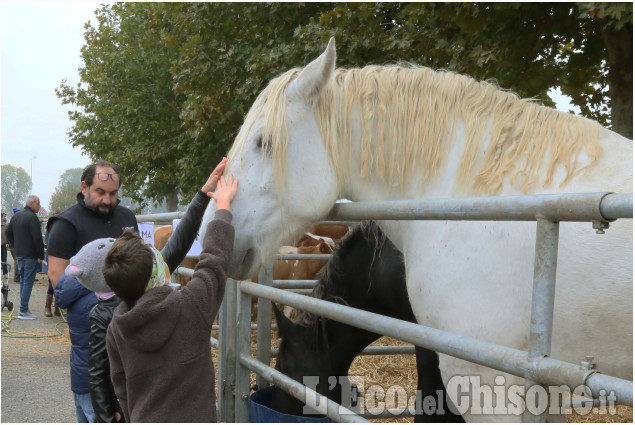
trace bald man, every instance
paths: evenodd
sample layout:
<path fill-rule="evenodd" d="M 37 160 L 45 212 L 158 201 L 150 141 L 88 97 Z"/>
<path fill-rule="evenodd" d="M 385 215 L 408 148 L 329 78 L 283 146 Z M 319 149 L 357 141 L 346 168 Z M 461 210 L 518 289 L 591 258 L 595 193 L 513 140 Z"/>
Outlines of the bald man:
<path fill-rule="evenodd" d="M 20 311 L 17 319 L 34 319 L 38 318 L 29 310 L 29 303 L 37 271 L 44 258 L 44 246 L 40 221 L 37 215 L 40 209 L 40 199 L 34 195 L 28 195 L 25 207 L 14 215 L 7 226 L 6 233 L 7 240 L 14 248 L 20 276 Z"/>

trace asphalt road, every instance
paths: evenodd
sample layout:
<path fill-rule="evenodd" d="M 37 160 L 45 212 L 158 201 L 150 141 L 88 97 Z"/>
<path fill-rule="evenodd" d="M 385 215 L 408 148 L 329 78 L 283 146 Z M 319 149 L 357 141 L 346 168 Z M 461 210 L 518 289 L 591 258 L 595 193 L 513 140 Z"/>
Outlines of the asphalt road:
<path fill-rule="evenodd" d="M 14 283 L 12 277 L 9 278 L 9 300 L 14 302 L 15 313 L 10 314 L 5 307 L 2 312 L 1 365 L 1 406 L 0 419 L 2 423 L 69 423 L 76 422 L 74 402 L 70 386 L 70 368 L 69 364 L 70 344 L 67 324 L 58 316 L 48 318 L 44 316 L 44 309 L 48 280 L 45 274 L 38 274 L 30 302 L 30 309 L 38 318 L 34 320 L 18 320 L 17 315 L 19 308 L 19 283 Z"/>

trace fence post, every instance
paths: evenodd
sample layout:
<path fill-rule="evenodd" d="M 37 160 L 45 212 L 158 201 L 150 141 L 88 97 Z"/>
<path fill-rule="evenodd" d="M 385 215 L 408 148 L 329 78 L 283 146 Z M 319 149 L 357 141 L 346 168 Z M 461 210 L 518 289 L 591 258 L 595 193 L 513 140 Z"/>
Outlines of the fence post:
<path fill-rule="evenodd" d="M 235 399 L 235 423 L 245 423 L 249 421 L 248 406 L 248 399 L 250 391 L 250 369 L 240 363 L 239 358 L 241 354 L 251 356 L 250 350 L 251 336 L 251 294 L 241 292 L 239 287 L 237 291 L 239 304 L 236 325 L 237 332 L 236 341 L 236 376 Z M 237 284 L 242 284 L 242 281 Z"/>
<path fill-rule="evenodd" d="M 551 344 L 556 277 L 559 230 L 559 222 L 555 222 L 539 217 L 537 221 L 535 259 L 529 344 L 528 355 L 529 360 L 536 358 L 549 357 L 551 353 Z M 548 408 L 549 397 L 547 397 L 547 403 L 544 407 L 544 411 L 530 412 L 528 407 L 530 403 L 526 400 L 526 406 L 523 415 L 523 422 L 545 422 Z M 539 384 L 531 380 L 527 379 L 525 383 L 525 396 L 527 396 L 529 388 Z"/>
<path fill-rule="evenodd" d="M 269 365 L 271 357 L 271 335 L 272 313 L 272 305 L 271 301 L 264 298 L 258 298 L 257 325 L 257 359 L 261 362 Z M 268 286 L 272 286 L 273 276 L 273 263 L 269 263 L 266 267 L 261 268 L 259 276 L 259 284 Z M 265 387 L 270 383 L 261 375 L 257 375 L 256 382 L 259 389 Z"/>
<path fill-rule="evenodd" d="M 226 358 L 224 371 L 226 378 L 222 383 L 223 399 L 223 405 L 221 409 L 224 413 L 225 421 L 229 423 L 235 422 L 235 389 L 236 379 L 235 375 L 236 371 L 237 356 L 236 351 L 236 343 L 237 295 L 237 282 L 232 279 L 227 279 L 225 296 L 226 306 L 225 338 L 224 347 L 224 353 Z"/>
<path fill-rule="evenodd" d="M 227 297 L 224 297 L 219 312 L 219 328 L 218 339 L 219 343 L 218 348 L 218 375 L 217 379 L 218 385 L 218 397 L 217 401 L 218 407 L 218 422 L 227 422 L 226 415 L 225 401 L 226 395 L 224 390 L 227 382 L 227 369 L 226 365 L 227 359 L 226 351 L 227 313 Z"/>

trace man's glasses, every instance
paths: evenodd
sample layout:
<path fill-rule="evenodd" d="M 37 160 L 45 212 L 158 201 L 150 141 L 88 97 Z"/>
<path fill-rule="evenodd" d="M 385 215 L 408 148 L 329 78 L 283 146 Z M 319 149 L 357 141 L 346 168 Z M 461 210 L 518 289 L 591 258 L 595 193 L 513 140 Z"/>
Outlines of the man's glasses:
<path fill-rule="evenodd" d="M 101 172 L 103 173 L 95 173 L 95 176 L 101 181 L 107 181 L 110 177 L 114 182 L 118 183 L 119 181 L 119 175 L 116 173 L 105 173 Z"/>

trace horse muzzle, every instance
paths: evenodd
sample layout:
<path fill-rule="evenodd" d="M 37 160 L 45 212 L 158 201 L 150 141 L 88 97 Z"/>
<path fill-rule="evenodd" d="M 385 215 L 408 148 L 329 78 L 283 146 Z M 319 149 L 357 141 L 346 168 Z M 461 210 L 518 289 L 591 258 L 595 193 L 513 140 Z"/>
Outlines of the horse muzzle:
<path fill-rule="evenodd" d="M 238 252 L 235 250 L 229 265 L 228 276 L 237 280 L 250 280 L 258 271 L 258 264 L 259 250 L 256 248 L 250 248 Z"/>

